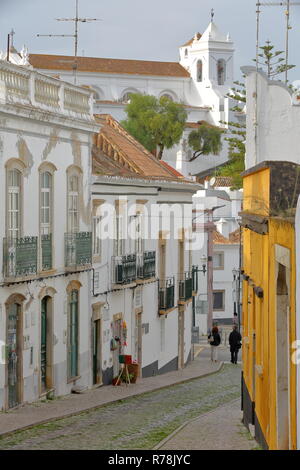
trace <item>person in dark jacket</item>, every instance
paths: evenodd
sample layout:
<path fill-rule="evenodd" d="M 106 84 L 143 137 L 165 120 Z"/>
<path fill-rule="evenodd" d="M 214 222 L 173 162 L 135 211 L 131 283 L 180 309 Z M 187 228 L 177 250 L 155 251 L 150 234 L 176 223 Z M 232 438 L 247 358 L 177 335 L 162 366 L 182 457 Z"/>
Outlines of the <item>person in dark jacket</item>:
<path fill-rule="evenodd" d="M 241 335 L 238 330 L 238 326 L 237 325 L 233 325 L 233 331 L 230 333 L 229 337 L 229 341 L 231 356 L 231 363 L 236 364 L 237 364 L 238 354 L 238 352 L 241 347 L 241 339 L 242 339 Z"/>
<path fill-rule="evenodd" d="M 216 327 L 215 325 L 212 329 L 211 333 L 208 335 L 208 339 L 211 346 L 211 358 L 212 362 L 217 362 L 218 358 L 218 352 L 217 347 L 220 345 L 221 341 L 221 340 L 217 325 Z"/>

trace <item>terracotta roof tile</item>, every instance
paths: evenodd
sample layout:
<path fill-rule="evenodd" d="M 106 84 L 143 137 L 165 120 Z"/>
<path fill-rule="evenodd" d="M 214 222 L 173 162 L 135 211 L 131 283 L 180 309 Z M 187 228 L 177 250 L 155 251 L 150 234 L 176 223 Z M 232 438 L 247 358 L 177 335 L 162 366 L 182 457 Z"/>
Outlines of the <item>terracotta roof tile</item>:
<path fill-rule="evenodd" d="M 194 128 L 196 129 L 202 126 L 207 126 L 213 128 L 218 128 L 219 130 L 219 127 L 215 126 L 204 120 L 200 120 L 202 121 L 194 122 L 186 122 L 185 125 L 186 128 Z"/>
<path fill-rule="evenodd" d="M 216 229 L 213 233 L 213 243 L 216 244 L 224 244 L 228 245 L 232 244 L 239 244 L 240 240 L 240 230 L 239 228 L 232 232 L 230 233 L 228 238 L 224 236 L 217 230 Z"/>
<path fill-rule="evenodd" d="M 229 239 L 231 242 L 232 243 L 239 243 L 241 238 L 240 233 L 240 228 L 237 228 L 237 229 L 229 234 Z"/>
<path fill-rule="evenodd" d="M 100 73 L 117 74 L 149 75 L 160 76 L 186 77 L 190 77 L 190 74 L 179 63 L 173 62 L 166 62 L 120 59 L 86 57 L 77 57 L 77 70 L 79 71 Z M 30 64 L 35 68 L 45 70 L 59 70 L 72 71 L 74 64 L 74 57 L 70 56 L 51 55 L 39 54 L 30 54 L 29 59 Z"/>
<path fill-rule="evenodd" d="M 192 38 L 180 47 L 183 47 L 191 45 L 193 43 L 195 36 Z M 202 35 L 198 32 L 197 34 L 197 38 L 198 40 L 200 39 Z"/>
<path fill-rule="evenodd" d="M 230 240 L 224 236 L 217 230 L 216 229 L 213 233 L 213 243 L 216 244 L 230 244 Z"/>
<path fill-rule="evenodd" d="M 179 172 L 166 162 L 162 160 L 159 162 L 163 165 L 169 170 L 176 176 L 180 178 L 184 178 L 184 175 L 183 175 Z"/>
<path fill-rule="evenodd" d="M 138 142 L 111 116 L 107 114 L 102 115 L 95 115 L 95 119 L 101 124 L 101 129 L 99 134 L 96 138 L 97 142 L 103 139 L 113 147 L 113 151 L 110 157 L 109 150 L 101 144 L 97 144 L 98 150 L 114 161 L 113 153 L 116 152 L 120 157 L 120 161 L 124 161 L 124 167 L 136 177 L 141 177 L 181 181 L 184 177 L 166 163 L 158 160 Z"/>

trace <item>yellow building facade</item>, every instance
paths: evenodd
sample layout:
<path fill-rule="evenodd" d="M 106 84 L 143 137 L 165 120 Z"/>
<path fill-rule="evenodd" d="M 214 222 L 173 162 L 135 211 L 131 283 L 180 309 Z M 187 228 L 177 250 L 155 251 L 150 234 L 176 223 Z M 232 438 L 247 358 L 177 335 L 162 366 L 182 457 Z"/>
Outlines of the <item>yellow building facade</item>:
<path fill-rule="evenodd" d="M 243 173 L 244 187 L 244 199 L 242 216 L 243 236 L 243 264 L 242 268 L 243 290 L 242 322 L 243 334 L 242 406 L 244 423 L 249 427 L 254 426 L 256 439 L 264 449 L 297 449 L 296 365 L 292 361 L 293 352 L 292 345 L 296 338 L 296 327 L 295 296 L 296 290 L 295 257 L 295 231 L 294 216 L 300 189 L 298 180 L 299 164 L 283 161 L 265 161 L 249 169 Z"/>

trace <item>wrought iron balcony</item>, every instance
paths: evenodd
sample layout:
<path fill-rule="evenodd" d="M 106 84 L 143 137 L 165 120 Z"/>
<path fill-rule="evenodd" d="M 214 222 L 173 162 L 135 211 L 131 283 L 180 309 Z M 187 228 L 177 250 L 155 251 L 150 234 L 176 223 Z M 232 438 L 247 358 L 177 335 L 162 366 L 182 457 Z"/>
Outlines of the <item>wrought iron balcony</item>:
<path fill-rule="evenodd" d="M 65 233 L 65 267 L 78 267 L 91 264 L 92 262 L 92 232 L 79 232 L 75 233 Z"/>
<path fill-rule="evenodd" d="M 34 275 L 37 273 L 37 256 L 38 238 L 35 236 L 27 236 L 19 238 L 4 238 L 3 245 L 4 277 L 8 278 L 15 277 L 24 277 Z"/>
<path fill-rule="evenodd" d="M 113 283 L 118 284 L 127 284 L 132 282 L 136 280 L 137 276 L 137 259 L 135 254 L 127 254 L 129 255 L 117 256 L 113 257 L 112 261 L 113 271 Z"/>
<path fill-rule="evenodd" d="M 148 279 L 152 277 L 155 277 L 156 271 L 156 252 L 154 251 L 148 251 L 137 255 L 137 261 L 138 259 L 137 268 L 137 272 L 138 278 L 143 279 Z"/>
<path fill-rule="evenodd" d="M 41 235 L 41 267 L 42 271 L 47 271 L 51 269 L 52 269 L 52 234 L 45 234 Z"/>
<path fill-rule="evenodd" d="M 175 301 L 175 281 L 174 277 L 170 277 L 162 280 L 160 280 L 159 289 L 159 310 L 167 310 L 174 307 Z"/>
<path fill-rule="evenodd" d="M 186 301 L 192 298 L 193 288 L 193 279 L 192 272 L 186 272 L 181 275 L 183 279 L 179 280 L 179 300 L 182 301 Z"/>

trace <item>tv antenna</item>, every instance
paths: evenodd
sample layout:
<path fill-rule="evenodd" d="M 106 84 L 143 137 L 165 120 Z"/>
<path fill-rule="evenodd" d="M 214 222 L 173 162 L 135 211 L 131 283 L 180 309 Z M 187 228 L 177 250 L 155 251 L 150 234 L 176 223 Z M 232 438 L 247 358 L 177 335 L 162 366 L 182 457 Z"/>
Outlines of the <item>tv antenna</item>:
<path fill-rule="evenodd" d="M 79 10 L 78 5 L 79 0 L 75 0 L 75 18 L 56 18 L 57 21 L 74 22 L 74 34 L 37 34 L 37 37 L 74 37 L 74 62 L 73 66 L 74 74 L 74 84 L 76 84 L 76 75 L 77 69 L 78 63 L 77 65 L 78 49 L 78 23 L 85 23 L 95 21 L 102 21 L 102 19 L 96 18 L 80 18 L 78 11 Z"/>
<path fill-rule="evenodd" d="M 300 2 L 295 2 L 288 0 L 278 2 L 262 2 L 258 1 L 256 4 L 257 9 L 256 11 L 257 19 L 256 24 L 257 22 L 256 46 L 256 67 L 258 71 L 258 64 L 259 42 L 259 34 L 261 6 L 283 6 L 287 9 L 285 11 L 286 19 L 286 33 L 285 44 L 286 42 L 285 49 L 285 62 L 286 66 L 285 75 L 285 83 L 288 84 L 288 67 L 289 41 L 289 32 L 292 28 L 290 24 L 290 7 L 300 5 Z"/>

